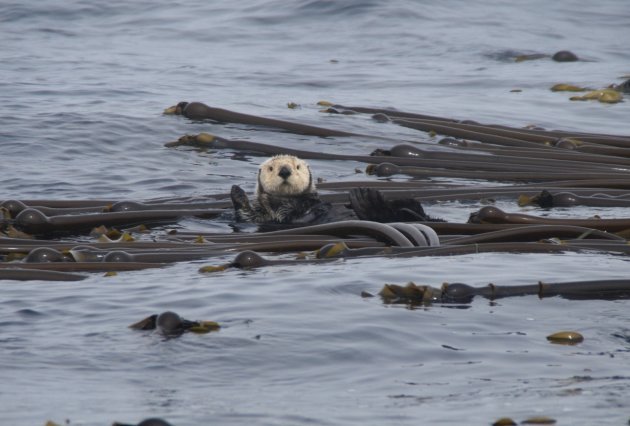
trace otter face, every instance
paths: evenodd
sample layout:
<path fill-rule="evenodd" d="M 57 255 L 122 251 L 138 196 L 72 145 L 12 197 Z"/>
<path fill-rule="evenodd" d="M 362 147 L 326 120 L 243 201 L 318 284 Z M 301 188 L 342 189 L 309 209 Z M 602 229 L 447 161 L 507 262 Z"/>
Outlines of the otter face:
<path fill-rule="evenodd" d="M 257 194 L 266 193 L 272 195 L 289 196 L 316 192 L 308 164 L 304 161 L 294 156 L 286 155 L 279 155 L 271 158 L 262 163 L 259 169 L 257 190 Z"/>

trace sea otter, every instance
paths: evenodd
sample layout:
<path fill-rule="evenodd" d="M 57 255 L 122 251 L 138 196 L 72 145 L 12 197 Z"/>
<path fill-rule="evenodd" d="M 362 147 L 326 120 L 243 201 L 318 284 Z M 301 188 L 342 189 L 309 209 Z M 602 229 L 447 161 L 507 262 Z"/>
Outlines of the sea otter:
<path fill-rule="evenodd" d="M 350 204 L 346 206 L 334 206 L 321 200 L 318 196 L 309 165 L 303 160 L 291 155 L 277 155 L 260 164 L 255 194 L 257 198 L 251 203 L 244 191 L 237 185 L 232 186 L 231 197 L 237 221 L 244 221 L 262 224 L 309 225 L 336 221 L 358 219 L 382 222 L 417 221 L 442 221 L 425 215 L 422 205 L 413 198 L 387 201 L 379 191 L 372 188 L 354 188 L 349 192 Z"/>
<path fill-rule="evenodd" d="M 277 155 L 263 162 L 259 168 L 256 189 L 256 201 L 252 204 L 243 190 L 237 185 L 232 186 L 231 197 L 237 220 L 258 223 L 271 223 L 290 224 L 300 221 L 306 223 L 316 220 L 318 216 L 325 214 L 330 207 L 328 203 L 322 203 L 318 196 L 309 166 L 305 161 L 291 155 Z"/>

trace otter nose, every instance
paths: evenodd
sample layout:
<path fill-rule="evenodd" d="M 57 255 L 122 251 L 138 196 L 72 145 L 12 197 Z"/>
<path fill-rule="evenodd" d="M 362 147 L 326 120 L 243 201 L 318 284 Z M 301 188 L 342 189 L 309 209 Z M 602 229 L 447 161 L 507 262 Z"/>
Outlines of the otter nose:
<path fill-rule="evenodd" d="M 284 179 L 286 179 L 291 175 L 291 171 L 288 167 L 284 166 L 282 166 L 282 167 L 278 173 L 278 175 Z"/>

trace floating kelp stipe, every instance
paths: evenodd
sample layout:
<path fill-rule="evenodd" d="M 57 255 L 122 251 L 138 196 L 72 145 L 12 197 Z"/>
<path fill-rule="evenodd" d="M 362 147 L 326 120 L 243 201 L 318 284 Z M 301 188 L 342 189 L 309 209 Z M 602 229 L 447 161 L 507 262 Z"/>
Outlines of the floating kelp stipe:
<path fill-rule="evenodd" d="M 385 284 L 378 294 L 385 304 L 403 304 L 413 306 L 421 305 L 426 306 L 436 304 L 468 304 L 476 297 L 482 297 L 487 299 L 494 300 L 511 297 L 534 295 L 541 299 L 558 296 L 563 298 L 576 300 L 595 299 L 613 300 L 630 298 L 630 280 L 597 280 L 593 281 L 586 281 L 551 283 L 538 282 L 537 284 L 513 286 L 509 285 L 505 286 L 492 284 L 482 287 L 477 287 L 462 283 L 443 283 L 440 288 L 427 285 L 418 285 L 411 281 L 407 285 Z M 557 335 L 548 340 L 572 339 L 570 336 Z M 364 297 L 372 295 L 367 292 L 363 292 Z M 577 341 L 578 337 L 573 337 L 573 341 Z"/>

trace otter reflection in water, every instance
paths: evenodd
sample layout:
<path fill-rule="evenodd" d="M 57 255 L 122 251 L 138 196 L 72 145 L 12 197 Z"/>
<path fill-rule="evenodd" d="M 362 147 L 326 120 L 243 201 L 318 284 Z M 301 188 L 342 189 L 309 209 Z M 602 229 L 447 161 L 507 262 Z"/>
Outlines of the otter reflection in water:
<path fill-rule="evenodd" d="M 243 189 L 236 185 L 232 186 L 231 197 L 237 220 L 265 224 L 308 225 L 346 220 L 360 219 L 381 222 L 420 221 L 443 221 L 426 215 L 420 203 L 412 198 L 396 200 L 386 200 L 380 192 L 372 188 L 354 188 L 349 193 L 349 205 L 334 206 L 319 199 L 309 165 L 303 160 L 291 155 L 277 155 L 263 162 L 259 168 L 254 200 L 251 203 Z"/>

